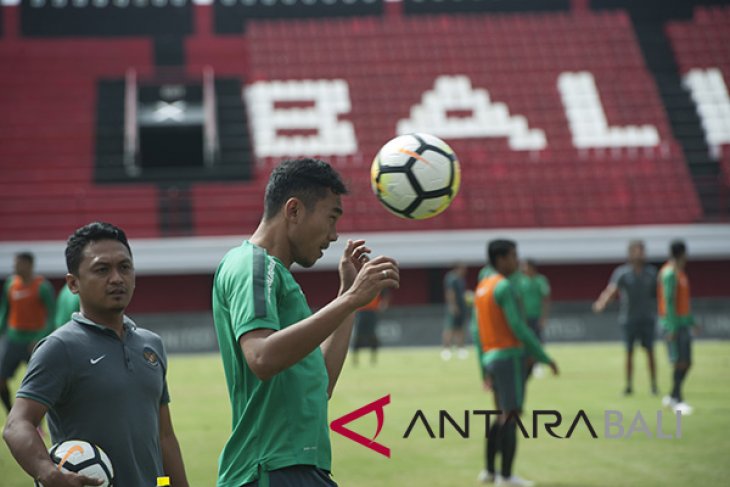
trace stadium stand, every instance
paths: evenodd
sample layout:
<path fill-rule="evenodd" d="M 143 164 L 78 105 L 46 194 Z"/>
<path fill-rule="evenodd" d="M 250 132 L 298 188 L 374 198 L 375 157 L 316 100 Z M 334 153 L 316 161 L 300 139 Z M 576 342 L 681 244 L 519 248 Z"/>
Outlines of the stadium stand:
<path fill-rule="evenodd" d="M 347 176 L 354 196 L 349 203 L 355 218 L 344 221 L 342 231 L 391 231 L 403 229 L 403 222 L 384 215 L 368 186 L 369 165 L 378 148 L 398 131 L 426 130 L 446 138 L 460 157 L 464 176 L 460 193 L 447 218 L 408 223 L 409 230 L 440 229 L 518 228 L 697 222 L 705 217 L 692 181 L 685 152 L 672 127 L 629 15 L 624 10 L 567 12 L 567 2 L 552 2 L 548 11 L 528 13 L 412 14 L 428 2 L 406 2 L 405 13 L 370 1 L 365 16 L 261 20 L 256 17 L 288 17 L 292 14 L 250 15 L 243 33 L 221 36 L 216 32 L 219 12 L 229 7 L 240 13 L 243 3 L 218 2 L 212 7 L 182 3 L 177 35 L 183 35 L 182 69 L 191 77 L 210 66 L 218 77 L 241 81 L 243 92 L 255 93 L 258 103 L 247 103 L 253 148 L 243 141 L 236 154 L 254 150 L 257 157 L 252 181 L 188 181 L 179 194 L 189 199 L 190 234 L 204 236 L 251 232 L 260 215 L 257 209 L 269 168 L 288 151 L 328 157 Z M 137 236 L 152 237 L 169 234 L 162 230 L 164 189 L 153 182 L 94 183 L 96 85 L 104 79 L 122 79 L 130 67 L 142 77 L 156 74 L 157 42 L 132 30 L 120 30 L 128 37 L 84 37 L 96 33 L 82 31 L 76 39 L 59 30 L 42 34 L 61 38 L 41 39 L 38 26 L 28 37 L 24 12 L 34 10 L 26 1 L 21 8 L 4 7 L 4 36 L 0 42 L 0 62 L 15 68 L 0 72 L 3 108 L 14 115 L 0 120 L 0 156 L 4 166 L 0 202 L 7 210 L 0 215 L 0 239 L 63 239 L 69 226 L 88 219 L 88 215 L 111 216 Z M 699 9 L 694 23 L 710 14 L 719 27 L 711 31 L 723 36 L 722 16 Z M 688 28 L 681 22 L 668 25 L 669 33 Z M 273 129 L 274 147 L 260 142 Z M 277 126 L 276 116 L 284 113 L 289 126 Z M 227 92 L 228 99 L 237 98 L 235 86 Z M 720 38 L 705 43 L 727 47 Z M 681 53 L 677 51 L 678 64 L 685 70 Z M 709 50 L 726 56 L 727 48 Z M 323 114 L 332 123 L 320 126 Z"/>
<path fill-rule="evenodd" d="M 21 244 L 38 251 L 50 277 L 63 275 L 63 262 L 52 257 L 71 229 L 92 219 L 113 220 L 136 239 L 149 238 L 140 248 L 140 286 L 191 286 L 184 298 L 188 310 L 208 310 L 210 272 L 217 262 L 219 248 L 255 230 L 268 172 L 281 157 L 307 152 L 330 160 L 345 176 L 352 190 L 339 231 L 365 233 L 378 243 L 402 239 L 404 247 L 427 231 L 428 258 L 418 252 L 404 268 L 398 303 L 415 305 L 442 300 L 439 269 L 469 246 L 471 267 L 483 261 L 484 232 L 497 229 L 529 243 L 547 244 L 531 255 L 547 258 L 545 269 L 556 279 L 556 299 L 589 299 L 609 275 L 608 261 L 622 258 L 625 241 L 646 230 L 649 247 L 663 245 L 669 231 L 691 228 L 697 241 L 718 243 L 718 226 L 693 224 L 728 220 L 730 213 L 730 157 L 723 118 L 729 74 L 728 7 L 711 6 L 719 0 L 509 0 L 310 1 L 217 0 L 210 5 L 183 0 L 93 1 L 7 0 L 0 12 L 0 253 L 6 263 Z M 218 142 L 215 164 L 196 167 L 142 167 L 141 175 L 121 167 L 125 133 L 123 84 L 130 72 L 147 87 L 192 83 L 197 96 L 205 76 L 212 79 Z M 444 216 L 427 221 L 406 222 L 385 213 L 368 186 L 371 161 L 381 145 L 401 131 L 430 131 L 445 138 L 461 158 L 462 191 Z M 338 261 L 329 253 L 314 272 L 300 274 L 304 289 L 315 305 L 325 304 L 335 290 L 322 285 Z M 702 296 L 718 296 L 717 270 L 728 267 L 724 261 L 711 260 L 693 268 Z M 146 312 L 172 311 L 180 304 L 178 295 L 138 294 L 135 306 Z M 557 233 L 570 236 L 579 227 L 566 245 L 600 247 L 599 253 L 569 255 L 546 240 Z M 708 260 L 726 255 L 698 245 Z M 659 238 L 650 226 L 666 224 Z"/>
<path fill-rule="evenodd" d="M 730 98 L 728 91 L 730 76 L 730 6 L 699 6 L 694 9 L 692 19 L 688 21 L 673 21 L 667 23 L 666 29 L 684 86 L 692 98 L 702 126 L 702 133 L 695 136 L 703 138 L 713 158 L 719 162 L 719 175 L 711 173 L 703 178 L 705 187 L 717 177 L 721 186 L 717 194 L 718 206 L 727 208 L 730 200 L 730 119 Z"/>

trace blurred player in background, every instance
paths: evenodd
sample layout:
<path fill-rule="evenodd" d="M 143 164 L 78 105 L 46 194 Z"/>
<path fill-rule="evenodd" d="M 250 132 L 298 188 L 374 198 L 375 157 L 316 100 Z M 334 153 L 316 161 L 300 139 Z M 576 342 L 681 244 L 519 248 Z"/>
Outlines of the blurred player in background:
<path fill-rule="evenodd" d="M 322 256 L 325 249 L 338 238 L 336 225 L 343 212 L 341 197 L 347 190 L 340 177 L 329 164 L 314 158 L 282 162 L 272 173 L 266 188 L 263 219 L 250 239 L 227 253 L 216 271 L 213 289 L 213 314 L 232 407 L 233 430 L 220 456 L 217 487 L 336 486 L 331 477 L 331 452 L 327 414 L 327 401 L 333 391 L 347 354 L 355 311 L 370 302 L 384 289 L 399 286 L 399 271 L 394 260 L 381 256 L 368 261 L 369 250 L 363 240 L 348 241 L 339 264 L 340 287 L 339 296 L 312 315 L 305 297 L 290 271 L 293 263 L 310 268 Z"/>
<path fill-rule="evenodd" d="M 544 331 L 547 321 L 549 313 L 551 288 L 548 280 L 545 276 L 539 273 L 535 261 L 530 259 L 522 260 L 521 267 L 521 272 L 517 278 L 516 282 L 522 302 L 527 324 L 537 337 L 541 343 L 544 343 Z M 541 374 L 539 366 L 533 360 L 529 360 L 526 373 L 528 378 L 533 371 L 537 374 Z"/>
<path fill-rule="evenodd" d="M 358 363 L 358 354 L 360 348 L 370 348 L 371 352 L 371 364 L 374 365 L 377 359 L 377 350 L 379 346 L 379 341 L 377 335 L 377 326 L 380 314 L 388 308 L 390 299 L 390 294 L 387 289 L 380 293 L 370 302 L 366 305 L 358 309 L 355 319 L 354 332 L 352 351 L 352 360 L 355 367 Z"/>
<path fill-rule="evenodd" d="M 169 397 L 166 380 L 167 362 L 165 351 L 159 336 L 134 324 L 124 313 L 132 297 L 135 285 L 135 274 L 130 247 L 122 230 L 110 224 L 95 222 L 80 228 L 68 239 L 66 250 L 67 273 L 66 281 L 72 291 L 80 296 L 80 313 L 75 313 L 71 321 L 40 342 L 34 351 L 4 431 L 3 436 L 18 464 L 45 487 L 66 487 L 88 485 L 99 485 L 99 481 L 75 473 L 63 471 L 53 463 L 36 429 L 46 411 L 53 444 L 73 439 L 86 440 L 101 447 L 109 456 L 115 472 L 115 486 L 153 486 L 158 476 L 169 476 L 174 487 L 184 487 L 188 485 L 179 446 L 173 429 L 168 405 Z"/>
<path fill-rule="evenodd" d="M 626 360 L 625 364 L 626 382 L 624 394 L 629 395 L 633 393 L 633 354 L 634 344 L 637 340 L 646 351 L 649 368 L 652 394 L 657 395 L 656 367 L 653 349 L 656 330 L 656 321 L 655 308 L 657 270 L 651 265 L 646 263 L 644 242 L 638 240 L 629 242 L 628 253 L 628 262 L 615 269 L 607 286 L 593 305 L 594 312 L 598 313 L 602 312 L 610 301 L 620 295 L 620 302 L 619 321 L 622 331 L 626 348 Z"/>
<path fill-rule="evenodd" d="M 67 283 L 65 283 L 59 292 L 56 299 L 55 313 L 54 322 L 55 328 L 59 328 L 71 320 L 72 314 L 80 310 L 80 303 L 78 294 L 74 294 L 70 289 Z"/>
<path fill-rule="evenodd" d="M 464 347 L 464 326 L 468 318 L 468 309 L 466 299 L 466 275 L 467 269 L 465 264 L 461 263 L 457 263 L 445 276 L 443 281 L 444 297 L 446 305 L 446 314 L 444 327 L 442 338 L 443 349 L 441 353 L 442 360 L 450 360 L 452 356 L 452 347 L 457 347 L 457 356 L 464 360 L 468 355 Z"/>
<path fill-rule="evenodd" d="M 509 486 L 533 486 L 532 482 L 513 475 L 513 464 L 516 452 L 517 437 L 515 417 L 522 412 L 524 394 L 525 364 L 527 358 L 532 357 L 538 361 L 549 365 L 554 374 L 558 373 L 557 365 L 543 350 L 535 334 L 526 324 L 516 298 L 512 283 L 508 278 L 517 271 L 519 266 L 515 242 L 508 240 L 495 240 L 488 243 L 489 260 L 496 273 L 481 280 L 476 290 L 474 306 L 477 316 L 478 332 L 477 337 L 481 346 L 481 364 L 485 370 L 485 379 L 492 389 L 495 403 L 502 413 L 489 427 L 486 448 L 486 469 L 480 473 L 478 479 L 483 482 L 494 482 L 498 485 Z M 496 456 L 501 453 L 501 472 L 497 474 L 495 468 Z"/>
<path fill-rule="evenodd" d="M 14 274 L 7 279 L 0 300 L 0 336 L 7 330 L 7 334 L 3 349 L 0 353 L 0 397 L 7 411 L 11 410 L 11 402 L 8 382 L 14 375 L 21 362 L 28 362 L 32 351 L 37 342 L 53 330 L 54 310 L 54 292 L 50 283 L 42 276 L 34 274 L 34 255 L 27 252 L 17 253 L 14 262 Z"/>
<path fill-rule="evenodd" d="M 673 365 L 672 376 L 672 390 L 670 396 L 663 398 L 663 404 L 684 415 L 688 415 L 692 413 L 693 408 L 683 401 L 682 386 L 691 365 L 692 359 L 691 349 L 692 339 L 690 328 L 695 326 L 695 321 L 691 313 L 689 281 L 684 271 L 687 261 L 687 250 L 686 245 L 681 239 L 670 243 L 670 258 L 660 270 L 658 284 L 658 307 L 660 322 L 666 335 L 670 361 Z"/>

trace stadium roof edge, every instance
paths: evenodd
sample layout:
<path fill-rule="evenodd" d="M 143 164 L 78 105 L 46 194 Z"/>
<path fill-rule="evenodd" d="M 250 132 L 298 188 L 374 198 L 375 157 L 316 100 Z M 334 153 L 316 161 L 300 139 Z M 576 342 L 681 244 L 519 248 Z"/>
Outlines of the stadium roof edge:
<path fill-rule="evenodd" d="M 624 261 L 628 240 L 641 239 L 646 243 L 648 259 L 658 262 L 666 258 L 670 241 L 680 237 L 687 242 L 691 260 L 730 260 L 730 224 L 697 224 L 693 225 L 659 225 L 585 228 L 513 229 L 395 232 L 342 234 L 313 268 L 317 270 L 335 269 L 347 238 L 365 238 L 375 255 L 384 254 L 396 258 L 402 267 L 446 267 L 458 260 L 471 265 L 483 265 L 485 258 L 485 242 L 495 238 L 511 238 L 518 242 L 520 255 L 548 264 L 610 263 Z M 210 274 L 214 272 L 222 256 L 231 248 L 239 245 L 245 236 L 224 236 L 147 239 L 130 239 L 138 275 Z M 13 242 L 0 242 L 0 266 L 7 274 L 15 252 L 30 251 L 36 255 L 36 271 L 48 277 L 59 277 L 65 274 L 64 241 L 17 241 Z"/>

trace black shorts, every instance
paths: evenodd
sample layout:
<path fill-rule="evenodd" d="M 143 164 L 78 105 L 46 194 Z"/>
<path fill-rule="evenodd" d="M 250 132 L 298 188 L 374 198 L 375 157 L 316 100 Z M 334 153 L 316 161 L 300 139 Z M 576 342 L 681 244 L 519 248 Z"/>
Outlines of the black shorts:
<path fill-rule="evenodd" d="M 0 379 L 5 380 L 9 379 L 13 377 L 17 369 L 22 362 L 28 363 L 32 350 L 32 344 L 15 342 L 11 340 L 4 340 L 4 346 L 0 347 Z"/>
<path fill-rule="evenodd" d="M 241 487 L 337 487 L 337 484 L 331 478 L 329 473 L 314 466 L 308 465 L 297 465 L 262 473 L 262 478 L 256 481 L 245 484 Z"/>
<path fill-rule="evenodd" d="M 448 329 L 459 330 L 463 329 L 464 324 L 466 320 L 467 312 L 460 312 L 455 314 L 447 313 L 446 321 L 446 325 Z"/>
<path fill-rule="evenodd" d="M 642 347 L 648 350 L 652 350 L 654 346 L 656 322 L 652 319 L 646 320 L 632 321 L 621 324 L 623 338 L 627 351 L 633 351 L 634 343 L 638 341 Z"/>
<path fill-rule="evenodd" d="M 356 318 L 353 343 L 352 347 L 355 351 L 360 348 L 377 348 L 379 344 L 376 333 L 376 329 L 378 318 L 377 312 L 366 310 L 357 313 Z"/>
<path fill-rule="evenodd" d="M 689 327 L 680 327 L 674 334 L 673 338 L 667 341 L 669 358 L 670 362 L 674 364 L 679 362 L 689 364 L 691 364 L 692 355 L 691 351 L 692 337 Z"/>

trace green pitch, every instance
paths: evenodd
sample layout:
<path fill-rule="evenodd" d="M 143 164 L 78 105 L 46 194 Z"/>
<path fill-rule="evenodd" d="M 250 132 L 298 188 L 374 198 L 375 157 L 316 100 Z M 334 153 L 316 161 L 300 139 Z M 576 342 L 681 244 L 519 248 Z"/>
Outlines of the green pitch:
<path fill-rule="evenodd" d="M 623 350 L 619 344 L 597 345 L 549 345 L 549 350 L 561 366 L 561 376 L 532 379 L 528 385 L 526 408 L 528 417 L 532 409 L 553 409 L 561 412 L 564 422 L 553 431 L 564 436 L 579 410 L 584 410 L 599 438 L 593 439 L 582 421 L 569 439 L 551 439 L 541 427 L 537 439 L 519 439 L 515 472 L 544 486 L 644 486 L 725 485 L 730 475 L 730 437 L 730 342 L 703 342 L 694 344 L 695 364 L 685 387 L 686 400 L 695 407 L 695 414 L 682 420 L 682 438 L 656 439 L 656 412 L 661 409 L 660 398 L 650 396 L 644 354 L 636 350 L 634 395 L 625 399 L 620 393 L 623 388 Z M 385 408 L 385 426 L 377 440 L 391 449 L 390 460 L 337 434 L 332 434 L 334 477 L 342 487 L 403 486 L 474 486 L 483 461 L 483 417 L 470 414 L 470 438 L 464 439 L 447 422 L 443 440 L 439 436 L 439 410 L 445 410 L 463 427 L 464 411 L 494 409 L 490 397 L 481 388 L 473 353 L 467 360 L 442 361 L 436 348 L 384 350 L 373 367 L 366 352 L 362 354 L 358 368 L 348 361 L 330 406 L 331 420 L 390 393 L 392 402 Z M 217 457 L 229 431 L 229 405 L 219 358 L 213 355 L 170 357 L 169 383 L 173 402 L 170 406 L 192 487 L 214 487 Z M 639 429 L 628 439 L 604 439 L 604 410 L 622 411 L 625 434 L 639 410 L 652 434 L 650 439 Z M 33 483 L 16 465 L 3 443 L 0 447 L 0 469 L 3 487 L 27 487 Z M 664 346 L 658 346 L 660 389 L 665 393 L 669 387 L 669 370 Z M 364 436 L 371 437 L 377 425 L 373 414 L 348 425 Z M 420 420 L 407 439 L 402 437 L 417 410 L 421 410 L 437 437 L 432 440 Z M 662 432 L 675 435 L 675 419 L 665 409 Z M 531 434 L 531 421 L 525 418 L 525 425 Z"/>

